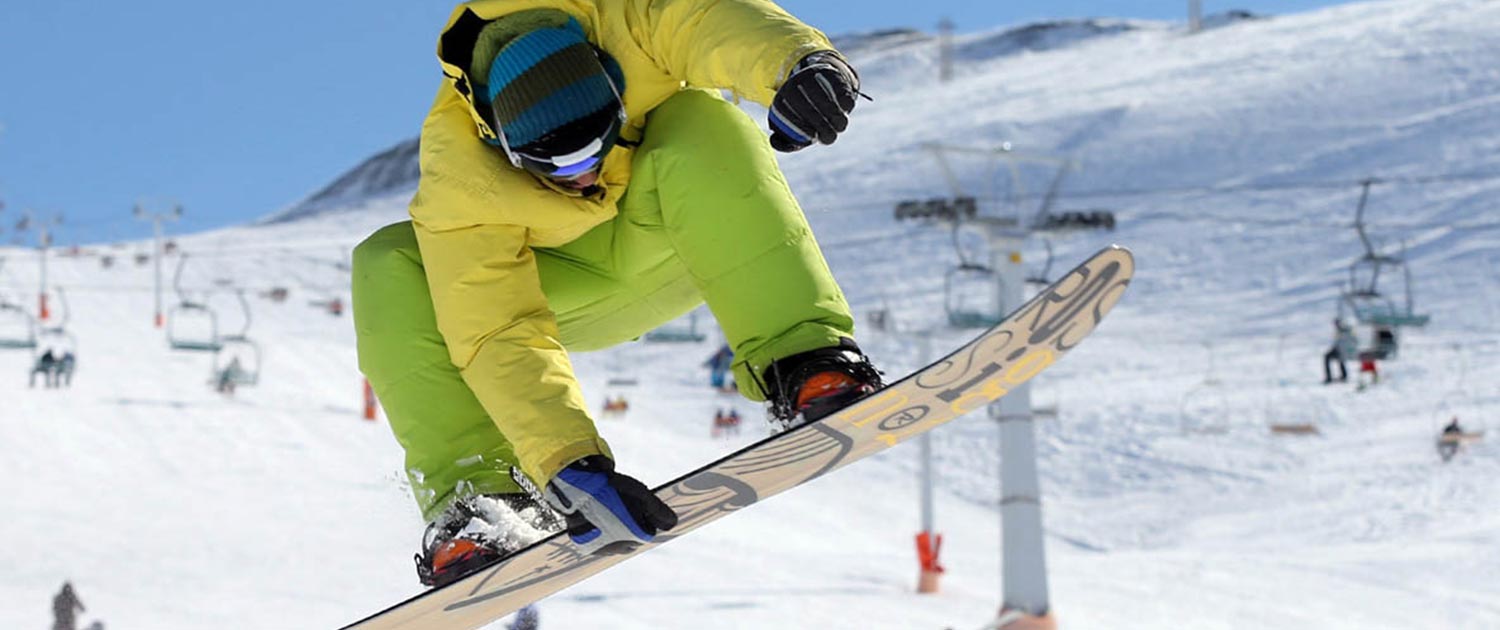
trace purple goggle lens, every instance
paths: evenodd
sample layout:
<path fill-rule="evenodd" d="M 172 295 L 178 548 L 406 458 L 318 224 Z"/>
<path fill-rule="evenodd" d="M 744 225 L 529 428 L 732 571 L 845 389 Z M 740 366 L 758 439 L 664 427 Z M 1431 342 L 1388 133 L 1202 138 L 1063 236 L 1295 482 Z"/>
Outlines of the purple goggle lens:
<path fill-rule="evenodd" d="M 592 169 L 602 161 L 599 157 L 594 155 L 574 164 L 563 166 L 557 166 L 553 165 L 554 170 L 548 174 L 560 177 L 570 177 L 584 173 Z"/>

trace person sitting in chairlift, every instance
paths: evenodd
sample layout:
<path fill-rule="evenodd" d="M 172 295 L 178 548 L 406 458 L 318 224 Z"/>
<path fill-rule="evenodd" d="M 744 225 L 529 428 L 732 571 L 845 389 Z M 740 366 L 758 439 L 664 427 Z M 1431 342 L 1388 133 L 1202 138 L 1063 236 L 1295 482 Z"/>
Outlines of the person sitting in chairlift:
<path fill-rule="evenodd" d="M 218 374 L 218 378 L 216 382 L 216 391 L 227 396 L 232 396 L 235 392 L 236 386 L 239 381 L 243 379 L 245 372 L 239 357 L 233 357 L 223 370 Z"/>
<path fill-rule="evenodd" d="M 1448 425 L 1446 425 L 1442 431 L 1443 435 L 1461 435 L 1465 433 L 1459 422 L 1458 418 L 1454 416 Z"/>
<path fill-rule="evenodd" d="M 1335 336 L 1333 344 L 1324 356 L 1325 384 L 1333 383 L 1331 364 L 1336 361 L 1340 373 L 1339 382 L 1347 382 L 1347 369 L 1345 364 L 1346 358 L 1355 356 L 1357 346 L 1357 341 L 1350 326 L 1344 323 L 1340 317 L 1333 320 L 1335 331 Z"/>
<path fill-rule="evenodd" d="M 36 374 L 42 374 L 45 387 L 51 388 L 56 386 L 57 360 L 56 356 L 51 349 L 48 349 L 38 358 L 30 375 L 28 383 L 30 387 L 35 387 Z"/>
<path fill-rule="evenodd" d="M 71 387 L 71 380 L 76 361 L 74 353 L 70 351 L 64 351 L 55 368 L 55 386 Z"/>
<path fill-rule="evenodd" d="M 1379 383 L 1379 375 L 1377 363 L 1381 355 L 1376 351 L 1368 350 L 1366 351 L 1361 351 L 1358 356 L 1360 363 L 1358 387 L 1362 388 Z M 1370 378 L 1368 382 L 1365 381 L 1365 374 L 1369 374 Z"/>
<path fill-rule="evenodd" d="M 1398 343 L 1395 332 L 1390 326 L 1377 326 L 1374 330 L 1374 338 L 1375 346 L 1373 350 L 1378 359 L 1389 359 L 1394 357 L 1398 348 Z"/>

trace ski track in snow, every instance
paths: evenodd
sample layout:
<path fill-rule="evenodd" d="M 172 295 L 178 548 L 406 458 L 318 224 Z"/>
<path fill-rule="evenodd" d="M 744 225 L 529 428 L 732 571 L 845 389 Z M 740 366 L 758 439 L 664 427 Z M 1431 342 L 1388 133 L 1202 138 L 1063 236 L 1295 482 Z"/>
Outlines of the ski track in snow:
<path fill-rule="evenodd" d="M 1376 186 L 1367 213 L 1387 247 L 1406 242 L 1418 303 L 1435 323 L 1405 336 L 1400 360 L 1384 364 L 1386 382 L 1365 392 L 1319 384 L 1336 286 L 1360 250 L 1349 225 L 1359 189 L 1279 189 L 1065 200 L 1064 207 L 1109 207 L 1120 215 L 1119 231 L 1057 240 L 1054 273 L 1111 241 L 1132 247 L 1141 267 L 1131 292 L 1092 339 L 1038 381 L 1033 400 L 1062 412 L 1038 427 L 1053 605 L 1064 625 L 1077 628 L 1500 627 L 1500 458 L 1496 364 L 1500 231 L 1451 229 L 1443 224 L 1494 222 L 1498 179 Z M 5 444 L 0 534 L 0 628 L 45 627 L 60 583 L 71 579 L 92 618 L 115 628 L 332 628 L 417 592 L 411 563 L 422 529 L 400 470 L 401 454 L 383 422 L 363 422 L 352 325 L 306 305 L 347 291 L 347 276 L 332 265 L 367 232 L 404 215 L 400 197 L 288 224 L 178 237 L 190 257 L 182 281 L 202 294 L 218 277 L 292 289 L 284 305 L 253 297 L 252 337 L 265 347 L 263 382 L 227 400 L 208 388 L 209 357 L 171 352 L 151 324 L 151 268 L 132 265 L 128 243 L 107 271 L 94 258 L 52 260 L 52 281 L 66 288 L 80 364 L 71 390 L 27 389 L 25 352 L 0 351 L 0 444 Z M 1500 4 L 1470 0 L 1409 0 L 1359 4 L 1226 26 L 1192 37 L 1154 23 L 1056 49 L 967 61 L 952 84 L 935 85 L 931 50 L 911 43 L 875 51 L 859 66 L 874 103 L 860 103 L 852 132 L 834 145 L 784 157 L 784 165 L 857 312 L 888 306 L 905 327 L 924 328 L 940 321 L 944 273 L 956 260 L 947 233 L 892 222 L 893 201 L 947 194 L 921 142 L 937 139 L 1049 152 L 1061 147 L 1082 160 L 1065 191 L 1320 182 L 1499 170 Z M 979 413 L 934 432 L 941 486 L 936 512 L 947 571 L 940 596 L 916 596 L 917 448 L 897 448 L 755 507 L 556 595 L 541 605 L 547 628 L 960 628 L 981 626 L 1000 604 L 997 428 Z M 603 403 L 608 377 L 628 371 L 641 379 L 626 418 L 599 420 L 624 469 L 656 484 L 761 437 L 759 406 L 709 391 L 700 363 L 715 347 L 713 339 L 686 348 L 637 344 L 574 358 L 590 402 Z M 1451 414 L 1492 435 L 1445 465 L 1437 459 L 1432 438 Z M 892 376 L 917 366 L 913 340 L 865 331 L 861 341 Z M 23 305 L 35 300 L 32 253 L 7 248 L 0 292 Z M 747 419 L 742 436 L 720 441 L 707 437 L 714 408 L 733 406 Z M 981 161 L 954 161 L 963 185 L 983 194 L 1006 194 Z M 242 325 L 232 293 L 211 295 L 225 333 Z M 1272 436 L 1269 422 L 1316 422 L 1318 437 Z M 1045 190 L 1046 172 L 1027 170 L 1029 193 Z M 933 347 L 955 346 L 964 334 L 951 332 Z"/>

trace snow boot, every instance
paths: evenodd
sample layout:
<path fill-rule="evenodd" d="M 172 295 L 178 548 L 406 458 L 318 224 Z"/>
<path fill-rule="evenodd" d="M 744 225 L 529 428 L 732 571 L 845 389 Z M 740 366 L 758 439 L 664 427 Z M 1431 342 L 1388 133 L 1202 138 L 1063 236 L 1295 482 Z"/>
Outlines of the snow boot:
<path fill-rule="evenodd" d="M 851 338 L 842 338 L 838 345 L 796 354 L 773 362 L 766 370 L 764 381 L 768 387 L 768 420 L 774 432 L 781 432 L 808 422 L 818 420 L 883 387 L 880 374 Z"/>
<path fill-rule="evenodd" d="M 455 501 L 440 516 L 427 526 L 423 536 L 422 552 L 414 556 L 419 579 L 425 587 L 439 588 L 457 581 L 563 528 L 563 520 L 551 509 L 528 494 L 475 495 Z"/>

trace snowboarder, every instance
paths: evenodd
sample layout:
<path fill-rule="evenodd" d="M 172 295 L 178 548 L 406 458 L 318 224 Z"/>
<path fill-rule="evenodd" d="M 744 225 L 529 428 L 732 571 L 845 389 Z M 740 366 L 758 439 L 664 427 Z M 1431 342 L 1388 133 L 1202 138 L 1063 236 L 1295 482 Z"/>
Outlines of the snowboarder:
<path fill-rule="evenodd" d="M 1443 462 L 1449 462 L 1458 452 L 1462 445 L 1465 433 L 1455 415 L 1442 430 L 1437 443 L 1437 449 Z"/>
<path fill-rule="evenodd" d="M 733 364 L 734 356 L 733 350 L 728 344 L 724 344 L 702 365 L 710 369 L 710 386 L 721 392 L 733 391 L 732 383 L 727 383 L 727 376 Z"/>
<path fill-rule="evenodd" d="M 60 592 L 55 596 L 53 604 L 54 620 L 53 630 L 76 630 L 76 613 L 84 612 L 85 608 L 76 594 L 70 582 L 65 582 Z"/>
<path fill-rule="evenodd" d="M 1355 356 L 1357 348 L 1357 340 L 1350 326 L 1344 323 L 1341 318 L 1335 318 L 1333 322 L 1335 329 L 1334 343 L 1324 356 L 1325 385 L 1333 382 L 1331 363 L 1336 361 L 1340 373 L 1339 382 L 1347 382 L 1348 373 L 1345 362 L 1347 358 Z"/>
<path fill-rule="evenodd" d="M 381 228 L 354 251 L 353 303 L 361 368 L 379 395 L 405 458 L 415 497 L 428 526 L 416 564 L 423 584 L 441 586 L 530 542 L 509 512 L 546 534 L 554 508 L 566 517 L 569 534 L 584 553 L 622 551 L 675 526 L 677 515 L 638 480 L 619 472 L 592 419 L 567 353 L 605 348 L 631 340 L 707 301 L 737 357 L 731 369 L 742 396 L 768 403 L 771 422 L 783 428 L 820 417 L 880 387 L 880 375 L 853 340 L 853 317 L 773 156 L 834 141 L 845 129 L 859 93 L 856 73 L 823 35 L 767 0 L 666 0 L 646 8 L 621 0 L 578 0 L 561 9 L 548 0 L 476 0 L 456 7 L 439 40 L 438 56 L 446 78 L 421 132 L 421 179 L 409 209 L 412 220 Z M 769 106 L 770 141 L 749 117 L 719 95 L 720 88 Z M 535 485 L 546 506 L 524 488 Z"/>

